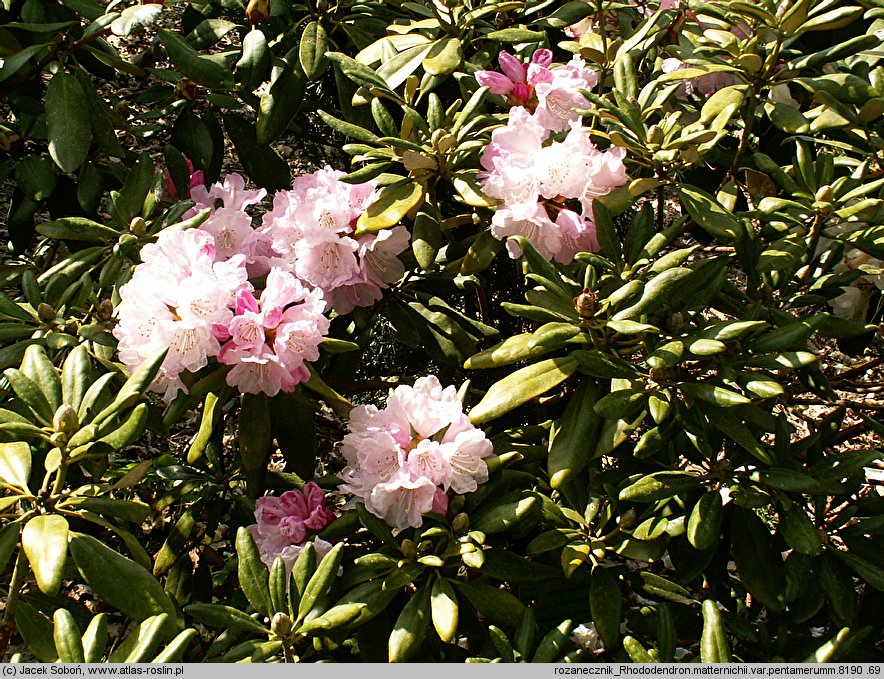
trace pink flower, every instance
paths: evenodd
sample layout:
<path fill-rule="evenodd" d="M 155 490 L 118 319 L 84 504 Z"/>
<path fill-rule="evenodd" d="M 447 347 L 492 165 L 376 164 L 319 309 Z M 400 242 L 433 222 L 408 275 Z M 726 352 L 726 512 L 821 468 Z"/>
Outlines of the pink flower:
<path fill-rule="evenodd" d="M 256 501 L 255 516 L 257 523 L 248 527 L 259 549 L 261 560 L 270 568 L 277 556 L 282 556 L 290 573 L 296 559 L 308 538 L 320 531 L 335 519 L 334 514 L 328 509 L 323 491 L 314 483 L 310 482 L 305 485 L 303 492 L 295 490 L 285 492 L 280 497 L 266 496 Z M 315 537 L 314 544 L 319 561 L 331 548 L 332 544 Z"/>
<path fill-rule="evenodd" d="M 578 120 L 579 115 L 575 110 L 589 107 L 589 102 L 580 90 L 590 90 L 597 84 L 598 76 L 596 72 L 588 68 L 580 57 L 574 56 L 568 64 L 555 67 L 546 72 L 539 72 L 535 77 L 535 90 L 538 101 L 535 113 L 538 122 L 548 131 L 560 131 L 567 130 L 571 122 Z"/>
<path fill-rule="evenodd" d="M 191 197 L 193 190 L 204 186 L 205 179 L 203 170 L 195 170 L 190 158 L 184 157 L 189 173 L 189 184 L 186 193 L 183 197 L 179 196 L 170 172 L 168 168 L 164 170 L 165 191 L 163 197 L 176 201 Z"/>
<path fill-rule="evenodd" d="M 215 262 L 215 249 L 212 236 L 204 231 L 193 229 L 186 231 L 172 230 L 163 232 L 155 244 L 146 244 L 141 253 L 143 262 L 137 267 L 130 281 L 120 289 L 121 302 L 114 311 L 120 321 L 112 332 L 119 342 L 118 348 L 120 359 L 130 371 L 166 347 L 169 351 L 151 388 L 163 393 L 167 401 L 185 386 L 179 375 L 184 371 L 194 372 L 206 366 L 210 358 L 218 354 L 220 346 L 214 332 L 215 326 L 228 324 L 233 318 L 232 303 L 240 291 L 250 290 L 242 255 L 235 256 L 225 262 Z"/>
<path fill-rule="evenodd" d="M 233 367 L 226 377 L 227 383 L 245 393 L 263 393 L 272 396 L 280 392 L 291 392 L 298 383 L 309 379 L 309 371 L 305 364 L 319 357 L 319 345 L 328 331 L 329 321 L 323 314 L 325 303 L 321 290 L 308 290 L 294 275 L 274 267 L 268 275 L 259 301 L 249 290 L 239 291 L 236 300 L 236 313 L 226 325 L 215 325 L 214 332 L 224 343 L 218 354 L 219 362 Z"/>
<path fill-rule="evenodd" d="M 383 411 L 372 405 L 355 407 L 351 413 L 350 432 L 344 438 L 342 451 L 349 464 L 341 475 L 346 484 L 342 487 L 363 499 L 366 508 L 395 528 L 417 527 L 422 524 L 422 515 L 430 511 L 447 512 L 448 489 L 458 493 L 472 492 L 489 477 L 484 458 L 491 454 L 492 447 L 482 431 L 474 427 L 463 412 L 454 387 L 443 388 L 435 376 L 418 378 L 413 387 L 399 386 L 391 394 Z"/>
<path fill-rule="evenodd" d="M 475 77 L 480 86 L 488 86 L 492 93 L 507 96 L 507 103 L 511 106 L 529 106 L 534 94 L 533 87 L 528 81 L 529 64 L 537 65 L 544 68 L 549 66 L 552 60 L 552 51 L 543 48 L 536 50 L 529 63 L 523 63 L 507 52 L 501 51 L 498 56 L 498 61 L 503 73 L 493 71 L 483 70 L 476 72 Z"/>
<path fill-rule="evenodd" d="M 555 221 L 560 235 L 560 250 L 554 255 L 555 260 L 565 264 L 570 263 L 578 252 L 598 252 L 600 248 L 596 233 L 596 227 L 594 223 L 573 211 L 565 209 L 560 211 Z"/>
<path fill-rule="evenodd" d="M 357 241 L 360 267 L 357 274 L 331 291 L 331 305 L 338 313 L 345 314 L 357 307 L 371 306 L 382 298 L 383 291 L 391 283 L 398 281 L 404 273 L 404 266 L 398 256 L 402 252 L 409 247 L 410 235 L 406 227 L 399 226 L 361 237 Z"/>
<path fill-rule="evenodd" d="M 356 255 L 359 245 L 354 239 L 346 236 L 341 237 L 334 232 L 319 228 L 312 228 L 303 233 L 302 237 L 295 245 L 295 272 L 299 278 L 316 287 L 330 291 L 352 279 L 359 271 L 359 263 Z"/>
<path fill-rule="evenodd" d="M 238 254 L 242 254 L 249 258 L 254 255 L 258 235 L 252 227 L 249 215 L 240 210 L 224 207 L 216 209 L 199 227 L 213 236 L 216 252 L 216 257 L 221 260 L 227 260 Z"/>
<path fill-rule="evenodd" d="M 550 218 L 545 208 L 536 202 L 530 211 L 518 211 L 507 208 L 499 208 L 493 216 L 490 230 L 492 235 L 499 240 L 506 240 L 506 246 L 511 258 L 516 259 L 522 256 L 523 251 L 516 241 L 507 239 L 511 236 L 522 236 L 546 259 L 555 259 L 561 248 L 561 235 L 555 224 Z"/>
<path fill-rule="evenodd" d="M 219 200 L 222 207 L 234 210 L 242 210 L 247 206 L 259 204 L 266 195 L 266 189 L 245 190 L 245 181 L 242 176 L 236 173 L 232 173 L 225 178 L 223 184 L 215 183 L 207 190 L 204 186 L 198 187 L 190 193 L 196 205 L 185 214 L 185 218 L 196 214 L 206 208 L 216 209 L 216 204 Z"/>

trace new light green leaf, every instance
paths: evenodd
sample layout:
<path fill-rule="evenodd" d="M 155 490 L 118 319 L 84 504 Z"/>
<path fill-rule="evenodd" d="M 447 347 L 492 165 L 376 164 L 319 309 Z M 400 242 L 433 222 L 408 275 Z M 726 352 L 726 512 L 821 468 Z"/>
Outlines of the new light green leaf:
<path fill-rule="evenodd" d="M 58 591 L 61 581 L 67 554 L 69 525 L 65 518 L 58 515 L 42 515 L 32 518 L 24 527 L 21 538 L 23 548 L 36 578 L 38 586 L 43 593 L 53 597 Z"/>
<path fill-rule="evenodd" d="M 0 479 L 7 483 L 26 489 L 31 470 L 32 457 L 29 445 L 24 442 L 0 443 Z"/>

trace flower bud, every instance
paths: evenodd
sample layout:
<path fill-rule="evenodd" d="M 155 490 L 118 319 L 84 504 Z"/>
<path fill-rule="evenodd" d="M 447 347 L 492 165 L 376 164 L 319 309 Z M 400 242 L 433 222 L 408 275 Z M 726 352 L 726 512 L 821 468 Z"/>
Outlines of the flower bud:
<path fill-rule="evenodd" d="M 193 81 L 187 78 L 182 78 L 176 85 L 176 95 L 179 97 L 188 101 L 194 101 L 197 97 L 199 93 L 199 86 Z"/>
<path fill-rule="evenodd" d="M 139 216 L 135 216 L 131 221 L 129 226 L 129 230 L 137 237 L 142 237 L 146 233 L 147 225 L 144 219 Z"/>
<path fill-rule="evenodd" d="M 663 132 L 657 124 L 653 124 L 648 130 L 648 139 L 649 143 L 657 145 L 663 144 L 664 136 Z"/>
<path fill-rule="evenodd" d="M 79 430 L 79 423 L 77 413 L 70 404 L 62 403 L 55 412 L 53 417 L 52 424 L 54 431 L 69 434 Z"/>
<path fill-rule="evenodd" d="M 417 557 L 417 550 L 414 541 L 407 539 L 401 543 L 401 550 L 403 554 L 407 559 L 412 560 Z"/>
<path fill-rule="evenodd" d="M 42 322 L 47 323 L 53 321 L 56 317 L 56 312 L 53 307 L 41 301 L 37 308 L 38 317 Z"/>
<path fill-rule="evenodd" d="M 815 195 L 815 201 L 823 203 L 831 203 L 833 195 L 832 189 L 830 185 L 826 184 L 819 188 Z"/>
<path fill-rule="evenodd" d="M 112 301 L 108 299 L 105 299 L 100 302 L 95 313 L 96 320 L 102 323 L 106 323 L 112 319 L 114 309 Z"/>
<path fill-rule="evenodd" d="M 622 516 L 618 524 L 619 527 L 623 529 L 627 529 L 631 527 L 635 524 L 637 518 L 637 514 L 634 509 L 628 509 Z"/>
<path fill-rule="evenodd" d="M 452 527 L 456 535 L 466 533 L 469 529 L 469 518 L 467 514 L 463 513 L 458 513 L 452 521 Z"/>
<path fill-rule="evenodd" d="M 276 612 L 271 621 L 271 631 L 278 637 L 285 637 L 292 631 L 292 622 L 290 617 L 286 614 L 282 612 Z"/>
<path fill-rule="evenodd" d="M 598 298 L 596 294 L 587 288 L 584 288 L 583 292 L 578 296 L 574 298 L 575 308 L 580 318 L 585 320 L 592 318 L 597 308 L 597 304 Z"/>
<path fill-rule="evenodd" d="M 249 0 L 245 13 L 249 20 L 254 24 L 259 24 L 265 21 L 270 15 L 270 4 L 269 0 Z"/>

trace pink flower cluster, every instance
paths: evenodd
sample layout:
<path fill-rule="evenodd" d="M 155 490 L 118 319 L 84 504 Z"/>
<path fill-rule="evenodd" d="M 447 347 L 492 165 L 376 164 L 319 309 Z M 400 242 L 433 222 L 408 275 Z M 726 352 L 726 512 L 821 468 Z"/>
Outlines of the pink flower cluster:
<path fill-rule="evenodd" d="M 549 138 L 548 130 L 537 116 L 519 106 L 511 109 L 507 126 L 494 130 L 491 143 L 484 150 L 480 163 L 486 171 L 479 174 L 486 195 L 504 201 L 492 218 L 491 233 L 500 240 L 516 235 L 524 236 L 544 257 L 569 264 L 577 252 L 599 250 L 592 213 L 592 200 L 626 183 L 625 149 L 616 147 L 602 152 L 591 143 L 587 129 L 577 120 L 569 122 L 570 130 L 561 141 Z M 512 258 L 522 256 L 521 248 L 511 240 L 506 246 Z"/>
<path fill-rule="evenodd" d="M 597 84 L 598 78 L 596 72 L 588 68 L 580 57 L 576 56 L 567 64 L 551 67 L 553 55 L 549 49 L 538 49 L 529 63 L 523 63 L 507 52 L 501 52 L 498 57 L 502 73 L 484 70 L 474 74 L 479 85 L 487 85 L 492 93 L 506 96 L 508 105 L 524 107 L 534 114 L 537 120 L 548 132 L 567 130 L 571 122 L 578 120 L 576 109 L 585 108 L 590 104 L 579 89 L 589 90 Z"/>
<path fill-rule="evenodd" d="M 121 302 L 114 311 L 120 320 L 113 332 L 117 340 L 120 360 L 131 370 L 168 346 L 169 351 L 151 388 L 162 393 L 167 401 L 186 386 L 181 378 L 181 372 L 195 372 L 206 366 L 211 357 L 234 367 L 227 375 L 227 383 L 247 393 L 291 391 L 296 384 L 310 377 L 304 362 L 318 359 L 318 346 L 330 326 L 323 313 L 325 305 L 321 290 L 307 290 L 293 275 L 275 268 L 271 270 L 259 301 L 255 299 L 253 286 L 249 283 L 245 255 L 237 253 L 226 260 L 218 257 L 214 238 L 208 231 L 192 229 L 187 231 L 171 230 L 163 232 L 155 244 L 148 244 L 141 250 L 142 263 L 136 268 L 132 279 L 120 289 Z"/>
<path fill-rule="evenodd" d="M 310 482 L 305 485 L 303 492 L 295 490 L 285 492 L 278 497 L 267 496 L 257 499 L 255 511 L 256 524 L 252 524 L 248 528 L 258 548 L 262 562 L 271 567 L 278 556 L 283 557 L 289 575 L 296 560 L 309 538 L 317 533 L 334 520 L 334 514 L 328 509 L 323 491 L 314 483 Z M 313 541 L 318 560 L 325 556 L 332 547 L 331 543 L 314 536 Z"/>
<path fill-rule="evenodd" d="M 222 184 L 196 185 L 190 192 L 196 205 L 184 215 L 188 218 L 207 208 L 212 211 L 199 228 L 187 231 L 169 230 L 142 250 L 142 262 L 121 292 L 122 301 L 115 311 L 120 321 L 115 329 L 121 360 L 130 370 L 168 346 L 170 350 L 152 387 L 168 400 L 185 387 L 181 374 L 202 369 L 212 357 L 231 368 L 226 381 L 243 392 L 272 394 L 289 391 L 310 377 L 306 362 L 318 359 L 318 348 L 330 325 L 324 313 L 332 307 L 340 314 L 378 302 L 384 289 L 403 276 L 404 267 L 397 256 L 409 246 L 409 233 L 403 226 L 356 237 L 354 224 L 374 196 L 375 183 L 349 185 L 338 180 L 342 173 L 327 168 L 295 180 L 292 190 L 275 193 L 273 210 L 264 214 L 261 226 L 256 230 L 246 209 L 259 204 L 266 195 L 265 189 L 247 190 L 242 176 L 230 174 Z M 259 291 L 248 281 L 262 278 L 266 281 Z"/>
<path fill-rule="evenodd" d="M 217 356 L 221 348 L 215 328 L 227 326 L 235 317 L 232 308 L 238 292 L 250 288 L 242 254 L 223 262 L 216 260 L 214 240 L 208 232 L 195 229 L 187 231 L 169 230 L 163 232 L 155 244 L 147 244 L 141 251 L 142 263 L 136 268 L 130 281 L 120 289 L 121 302 L 114 311 L 120 320 L 112 332 L 119 341 L 118 348 L 120 360 L 131 370 L 167 347 L 169 351 L 151 388 L 162 393 L 168 401 L 185 386 L 179 375 L 184 371 L 194 372 L 206 366 L 210 357 Z"/>
<path fill-rule="evenodd" d="M 417 379 L 414 386 L 399 386 L 391 394 L 384 409 L 369 405 L 357 406 L 350 414 L 350 432 L 344 437 L 342 451 L 348 463 L 341 476 L 345 483 L 341 488 L 361 498 L 369 511 L 397 529 L 421 526 L 423 514 L 429 512 L 446 513 L 448 506 L 448 490 L 461 494 L 473 491 L 488 479 L 488 469 L 483 459 L 492 453 L 492 446 L 482 431 L 474 427 L 464 413 L 453 386 L 443 389 L 437 377 L 431 375 Z"/>
<path fill-rule="evenodd" d="M 278 192 L 274 197 L 272 210 L 264 215 L 259 233 L 269 245 L 268 261 L 293 273 L 312 287 L 322 290 L 331 306 L 340 313 L 347 313 L 357 306 L 369 306 L 381 299 L 383 289 L 402 277 L 405 268 L 397 257 L 409 246 L 409 232 L 400 226 L 373 234 L 355 236 L 355 222 L 372 200 L 375 182 L 353 185 L 338 180 L 344 173 L 326 168 L 296 179 L 292 190 Z"/>

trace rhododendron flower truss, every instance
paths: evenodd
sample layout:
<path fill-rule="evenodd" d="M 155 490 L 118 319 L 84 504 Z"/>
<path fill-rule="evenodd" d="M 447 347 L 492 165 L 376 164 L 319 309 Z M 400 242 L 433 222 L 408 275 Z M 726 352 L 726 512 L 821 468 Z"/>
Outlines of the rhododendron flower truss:
<path fill-rule="evenodd" d="M 373 199 L 375 182 L 352 185 L 338 180 L 345 173 L 326 167 L 314 173 L 297 178 L 291 191 L 278 192 L 274 197 L 273 209 L 264 215 L 259 234 L 270 245 L 265 257 L 270 264 L 292 273 L 309 285 L 323 291 L 328 304 L 340 313 L 348 313 L 358 306 L 370 306 L 381 298 L 383 289 L 402 278 L 404 267 L 397 257 L 409 246 L 409 233 L 401 226 L 377 234 L 358 236 L 354 234 L 356 221 Z"/>
<path fill-rule="evenodd" d="M 595 251 L 599 250 L 592 210 L 593 200 L 626 183 L 625 149 L 617 146 L 602 152 L 591 143 L 588 130 L 577 121 L 569 122 L 570 130 L 562 141 L 545 141 L 545 127 L 524 108 L 516 107 L 511 110 L 507 126 L 496 129 L 481 158 L 481 163 L 485 170 L 479 176 L 486 194 L 503 202 L 492 217 L 491 234 L 502 240 L 515 235 L 523 235 L 544 257 L 568 264 L 580 251 Z M 516 258 L 523 254 L 515 241 L 506 243 L 511 257 Z"/>
<path fill-rule="evenodd" d="M 142 263 L 136 268 L 131 280 L 120 289 L 121 302 L 114 311 L 120 321 L 112 332 L 117 339 L 120 360 L 132 371 L 148 358 L 165 349 L 169 351 L 151 388 L 164 394 L 167 401 L 185 386 L 179 375 L 184 371 L 194 372 L 207 365 L 209 358 L 217 355 L 221 347 L 215 333 L 216 326 L 226 327 L 233 319 L 233 305 L 238 292 L 250 290 L 243 255 L 237 255 L 224 262 L 216 261 L 214 241 L 210 233 L 194 229 L 186 231 L 167 231 L 161 234 L 156 244 L 147 244 L 141 251 Z"/>
<path fill-rule="evenodd" d="M 262 562 L 271 567 L 277 557 L 282 556 L 289 575 L 297 558 L 307 542 L 312 536 L 318 562 L 332 547 L 331 543 L 314 536 L 335 519 L 334 515 L 326 505 L 326 499 L 322 490 L 313 482 L 305 484 L 303 492 L 297 490 L 287 491 L 278 497 L 266 496 L 257 500 L 255 510 L 256 524 L 252 524 L 248 528 L 258 548 Z"/>
<path fill-rule="evenodd" d="M 233 366 L 227 377 L 227 383 L 245 393 L 264 393 L 272 397 L 280 391 L 289 392 L 299 383 L 308 379 L 310 374 L 304 362 L 316 360 L 319 356 L 318 348 L 329 328 L 329 321 L 323 314 L 325 303 L 321 290 L 308 290 L 292 274 L 273 268 L 267 277 L 265 288 L 258 300 L 250 290 L 239 290 L 236 299 L 235 315 L 226 326 L 216 326 L 215 333 L 225 341 L 217 359 L 222 363 Z"/>
<path fill-rule="evenodd" d="M 113 332 L 119 341 L 119 357 L 130 370 L 168 346 L 169 351 L 152 386 L 169 400 L 186 387 L 180 375 L 185 371 L 193 373 L 205 367 L 211 357 L 231 367 L 226 377 L 227 383 L 245 393 L 264 393 L 271 396 L 290 391 L 311 376 L 305 363 L 319 358 L 319 347 L 330 326 L 324 314 L 327 305 L 321 290 L 308 288 L 291 273 L 273 267 L 266 278 L 265 287 L 258 297 L 248 281 L 245 254 L 232 254 L 220 262 L 214 237 L 207 230 L 165 231 L 154 245 L 146 245 L 142 252 L 143 263 L 137 267 L 131 281 L 121 288 L 121 303 L 115 311 L 120 321 Z M 215 214 L 223 217 L 228 208 L 219 208 Z"/>
<path fill-rule="evenodd" d="M 426 512 L 446 513 L 448 506 L 448 490 L 460 494 L 471 492 L 488 479 L 488 470 L 484 458 L 492 453 L 492 445 L 483 432 L 473 426 L 464 413 L 453 386 L 443 388 L 435 376 L 418 378 L 413 386 L 399 386 L 391 394 L 384 409 L 371 405 L 357 406 L 350 414 L 350 432 L 344 437 L 342 451 L 348 463 L 341 476 L 345 483 L 341 488 L 361 498 L 368 510 L 398 530 L 420 526 Z"/>

